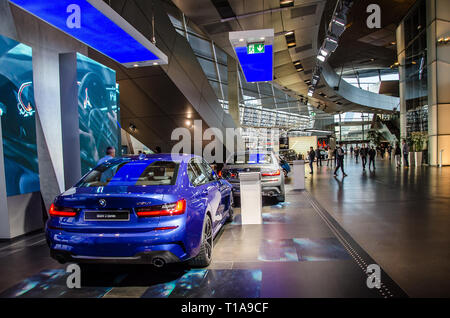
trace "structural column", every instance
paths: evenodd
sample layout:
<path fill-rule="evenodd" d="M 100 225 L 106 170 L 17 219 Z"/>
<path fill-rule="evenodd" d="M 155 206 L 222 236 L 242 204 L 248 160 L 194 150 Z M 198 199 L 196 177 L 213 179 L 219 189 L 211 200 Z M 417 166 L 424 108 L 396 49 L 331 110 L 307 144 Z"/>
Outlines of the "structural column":
<path fill-rule="evenodd" d="M 403 67 L 405 64 L 405 59 L 406 55 L 405 50 L 404 27 L 404 20 L 399 25 L 396 30 L 397 55 L 398 56 L 397 60 L 399 63 L 399 85 L 400 107 L 400 138 L 404 140 L 407 136 L 406 121 L 406 111 L 407 113 L 406 104 L 406 89 L 405 68 Z"/>
<path fill-rule="evenodd" d="M 450 165 L 450 75 L 450 45 L 440 44 L 437 40 L 450 36 L 450 1 L 446 0 L 427 0 L 427 49 L 428 71 L 428 94 L 429 116 L 428 122 L 429 146 L 429 161 L 431 165 Z M 442 156 L 442 163 L 440 157 L 440 151 L 443 151 Z"/>
<path fill-rule="evenodd" d="M 239 81 L 238 64 L 236 60 L 228 54 L 227 62 L 228 66 L 228 107 L 229 113 L 235 123 L 236 127 L 240 127 L 240 123 L 239 100 Z"/>

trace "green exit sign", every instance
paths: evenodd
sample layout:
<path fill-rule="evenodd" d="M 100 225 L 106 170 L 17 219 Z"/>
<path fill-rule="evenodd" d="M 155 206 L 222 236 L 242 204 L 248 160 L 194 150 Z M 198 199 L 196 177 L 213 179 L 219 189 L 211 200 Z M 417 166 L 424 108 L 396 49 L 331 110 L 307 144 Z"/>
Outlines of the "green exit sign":
<path fill-rule="evenodd" d="M 253 54 L 264 53 L 265 51 L 265 44 L 263 43 L 252 43 L 247 45 L 247 54 Z"/>

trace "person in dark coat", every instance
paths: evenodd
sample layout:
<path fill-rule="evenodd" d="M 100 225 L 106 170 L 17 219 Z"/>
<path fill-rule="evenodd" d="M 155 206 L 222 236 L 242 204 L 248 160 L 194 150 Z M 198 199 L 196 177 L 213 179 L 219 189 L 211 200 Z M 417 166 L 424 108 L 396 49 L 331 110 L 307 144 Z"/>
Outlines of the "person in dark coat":
<path fill-rule="evenodd" d="M 375 171 L 376 168 L 375 167 L 375 161 L 376 153 L 377 155 L 375 148 L 374 150 L 374 146 L 373 145 L 369 151 L 368 150 L 369 160 L 369 171 L 372 164 Z"/>

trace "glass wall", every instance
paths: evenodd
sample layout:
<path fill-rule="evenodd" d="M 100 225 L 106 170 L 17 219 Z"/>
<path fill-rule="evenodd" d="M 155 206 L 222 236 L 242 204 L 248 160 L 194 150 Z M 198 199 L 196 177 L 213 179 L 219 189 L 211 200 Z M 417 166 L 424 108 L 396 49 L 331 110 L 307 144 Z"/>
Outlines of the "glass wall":
<path fill-rule="evenodd" d="M 427 61 L 426 18 L 426 2 L 420 0 L 404 20 L 405 52 L 406 53 L 405 62 L 405 82 L 406 112 L 406 126 L 408 136 L 411 132 L 422 131 L 428 131 L 428 98 L 427 75 Z"/>
<path fill-rule="evenodd" d="M 371 126 L 374 114 L 370 113 L 352 112 L 347 112 L 342 114 L 334 116 L 334 120 L 336 124 L 335 129 L 335 134 L 339 141 L 361 141 L 367 139 L 367 133 L 371 128 Z M 355 122 L 355 125 L 350 124 Z M 341 127 L 339 123 L 343 124 Z"/>
<path fill-rule="evenodd" d="M 359 88 L 365 90 L 378 94 L 380 91 L 381 81 L 399 81 L 399 74 L 397 69 L 376 69 L 374 70 L 360 70 L 356 71 L 352 74 L 343 75 L 342 79 L 354 86 Z"/>

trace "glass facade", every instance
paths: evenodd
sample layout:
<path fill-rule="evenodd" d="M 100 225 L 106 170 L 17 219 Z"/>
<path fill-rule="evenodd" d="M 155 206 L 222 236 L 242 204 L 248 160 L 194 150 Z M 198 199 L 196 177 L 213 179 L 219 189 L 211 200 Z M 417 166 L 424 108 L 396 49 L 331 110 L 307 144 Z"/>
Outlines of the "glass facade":
<path fill-rule="evenodd" d="M 353 74 L 349 75 L 343 75 L 342 79 L 354 86 L 364 90 L 379 94 L 380 90 L 380 86 L 382 81 L 399 81 L 399 74 L 397 69 L 394 70 L 390 69 L 376 69 L 374 70 L 357 71 Z"/>
<path fill-rule="evenodd" d="M 373 118 L 374 114 L 368 113 L 352 112 L 349 112 L 334 116 L 335 125 L 335 133 L 338 140 L 346 142 L 351 141 L 361 141 L 367 139 L 367 132 L 371 129 L 371 125 Z M 345 125 L 340 126 L 339 123 L 343 124 Z M 355 123 L 355 125 L 351 125 L 351 123 Z"/>
<path fill-rule="evenodd" d="M 426 1 L 419 1 L 416 5 L 404 20 L 405 52 L 405 82 L 406 112 L 406 128 L 408 136 L 411 132 L 424 131 L 428 131 L 428 98 L 427 75 L 427 46 L 426 23 Z"/>
<path fill-rule="evenodd" d="M 247 83 L 241 70 L 239 70 L 239 85 L 240 117 L 241 125 L 245 127 L 263 127 L 294 128 L 299 129 L 308 128 L 310 124 L 308 108 L 296 98 L 290 96 L 276 86 L 269 82 Z M 186 20 L 183 14 L 180 12 L 176 17 L 171 13 L 169 17 L 177 32 L 187 38 L 211 86 L 214 90 L 219 102 L 225 111 L 228 112 L 228 80 L 227 53 L 217 46 L 205 36 L 191 22 Z"/>

